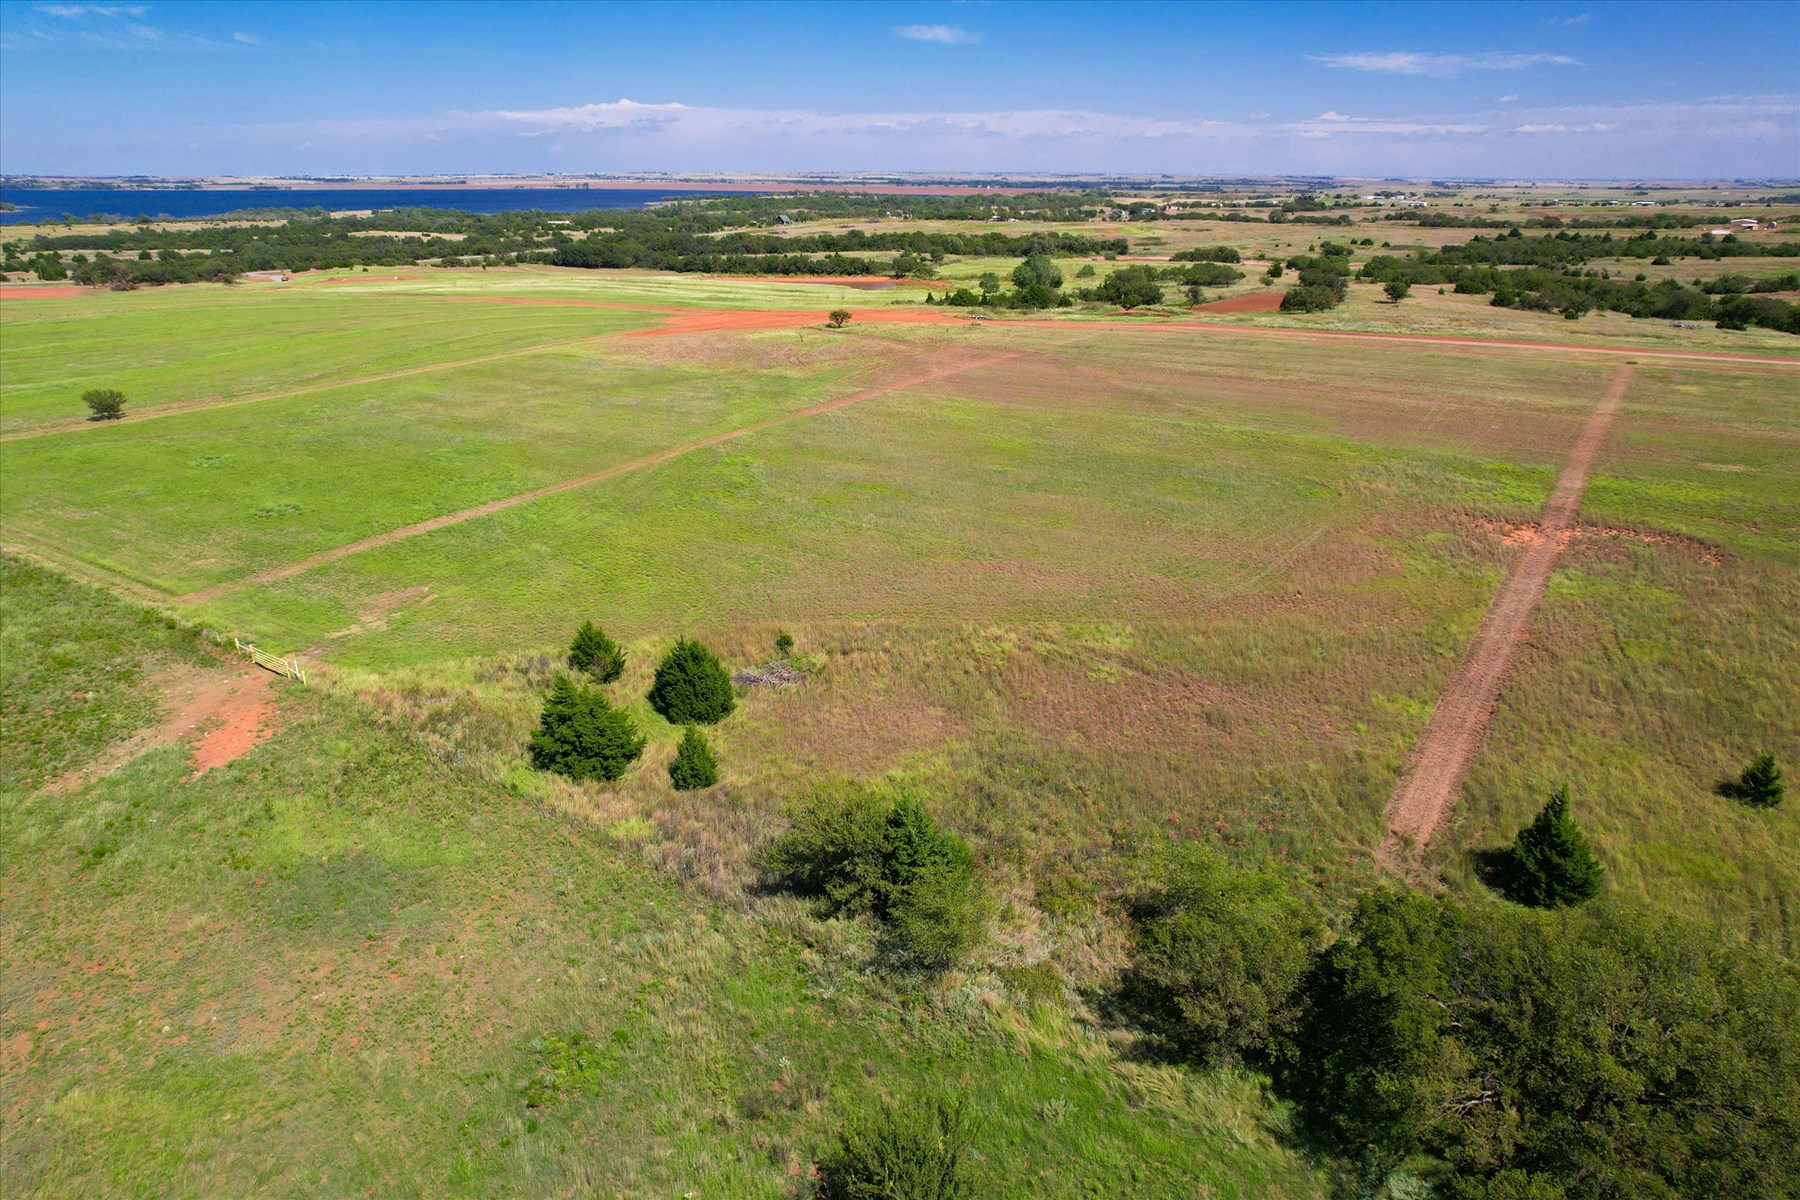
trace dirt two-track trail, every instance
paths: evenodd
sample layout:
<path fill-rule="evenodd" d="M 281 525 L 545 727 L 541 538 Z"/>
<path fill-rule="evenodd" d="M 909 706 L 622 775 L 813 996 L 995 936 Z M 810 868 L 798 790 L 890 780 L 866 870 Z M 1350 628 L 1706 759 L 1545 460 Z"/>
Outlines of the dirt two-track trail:
<path fill-rule="evenodd" d="M 1632 379 L 1631 367 L 1623 367 L 1614 374 L 1603 397 L 1585 422 L 1541 518 L 1537 535 L 1527 542 L 1507 572 L 1458 667 L 1435 706 L 1386 810 L 1390 833 L 1384 856 L 1392 858 L 1404 843 L 1420 851 L 1454 808 L 1460 787 L 1482 743 L 1499 695 L 1535 616 L 1553 568 L 1575 522 L 1594 461 L 1605 442 L 1617 408 Z"/>
<path fill-rule="evenodd" d="M 836 410 L 887 394 L 1020 357 L 1024 350 L 977 356 L 960 355 L 951 362 L 821 403 L 674 447 L 581 476 L 422 521 L 327 550 L 289 564 L 181 597 L 180 602 L 189 604 L 205 602 L 240 588 L 282 581 L 348 556 L 485 516 L 558 493 L 592 485 L 627 473 L 654 468 L 690 453 L 788 423 Z"/>

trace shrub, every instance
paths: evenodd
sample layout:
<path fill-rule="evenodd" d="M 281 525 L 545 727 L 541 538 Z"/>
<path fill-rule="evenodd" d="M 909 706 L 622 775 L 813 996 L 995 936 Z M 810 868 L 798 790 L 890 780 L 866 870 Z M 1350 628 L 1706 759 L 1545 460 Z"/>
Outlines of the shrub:
<path fill-rule="evenodd" d="M 851 320 L 853 315 L 850 310 L 842 309 L 834 309 L 828 315 L 828 326 L 832 328 L 842 328 Z"/>
<path fill-rule="evenodd" d="M 735 702 L 729 676 L 717 657 L 700 643 L 681 638 L 665 656 L 657 668 L 648 699 L 653 708 L 673 724 L 713 724 L 732 712 Z"/>
<path fill-rule="evenodd" d="M 92 389 L 85 392 L 82 397 L 84 403 L 92 412 L 91 420 L 109 420 L 122 418 L 126 398 L 123 392 L 115 389 Z"/>
<path fill-rule="evenodd" d="M 686 728 L 676 754 L 669 767 L 670 780 L 676 790 L 697 790 L 712 786 L 718 779 L 717 761 L 704 736 L 695 725 L 689 724 Z"/>
<path fill-rule="evenodd" d="M 1780 770 L 1772 754 L 1764 753 L 1756 757 L 1743 771 L 1737 779 L 1722 781 L 1716 789 L 1720 795 L 1736 799 L 1754 808 L 1772 808 L 1780 804 L 1785 793 Z"/>
<path fill-rule="evenodd" d="M 877 1113 L 847 1121 L 839 1143 L 820 1161 L 818 1197 L 822 1200 L 967 1200 L 975 1194 L 964 1164 L 971 1140 L 966 1102 L 934 1097 L 908 1105 L 884 1105 Z"/>
<path fill-rule="evenodd" d="M 1160 886 L 1131 905 L 1133 960 L 1121 991 L 1127 1009 L 1183 1052 L 1206 1060 L 1230 1062 L 1262 1050 L 1293 1024 L 1298 1012 L 1297 991 L 1324 931 L 1313 911 L 1272 876 L 1234 868 L 1208 847 L 1191 845 L 1174 852 L 1166 862 Z"/>
<path fill-rule="evenodd" d="M 1566 786 L 1558 790 L 1531 825 L 1518 832 L 1507 869 L 1506 891 L 1517 902 L 1540 908 L 1567 907 L 1585 902 L 1599 892 L 1604 869 L 1592 852 L 1583 833 L 1569 815 L 1569 798 Z"/>
<path fill-rule="evenodd" d="M 1099 298 L 1127 310 L 1144 305 L 1161 303 L 1163 296 L 1162 286 L 1157 280 L 1155 270 L 1146 266 L 1131 266 L 1117 270 L 1101 283 L 1095 293 Z"/>
<path fill-rule="evenodd" d="M 986 909 L 973 875 L 973 857 L 964 839 L 938 827 L 914 799 L 890 800 L 869 789 L 818 793 L 800 809 L 792 827 L 771 845 L 760 864 L 767 881 L 800 894 L 818 897 L 825 914 L 871 915 L 885 922 L 884 939 L 895 958 L 926 969 L 943 969 L 961 960 L 983 938 Z"/>
<path fill-rule="evenodd" d="M 590 621 L 584 622 L 574 637 L 567 659 L 569 667 L 588 674 L 604 684 L 618 679 L 624 667 L 624 653 L 616 643 Z"/>
<path fill-rule="evenodd" d="M 1095 276 L 1097 272 L 1094 266 L 1091 264 L 1084 264 L 1076 273 L 1076 278 L 1091 278 Z"/>
<path fill-rule="evenodd" d="M 1308 313 L 1330 310 L 1340 302 L 1341 296 L 1334 290 L 1326 287 L 1298 286 L 1289 289 L 1283 296 L 1279 311 Z"/>
<path fill-rule="evenodd" d="M 774 647 L 776 652 L 779 656 L 786 657 L 792 653 L 794 646 L 794 640 L 791 635 L 785 632 L 779 632 L 775 638 Z"/>
<path fill-rule="evenodd" d="M 1398 303 L 1410 294 L 1410 282 L 1403 280 L 1390 280 L 1385 283 L 1384 288 L 1385 293 L 1391 302 Z"/>
<path fill-rule="evenodd" d="M 579 781 L 591 779 L 616 780 L 638 758 L 646 742 L 627 713 L 612 707 L 602 692 L 582 686 L 560 673 L 554 679 L 541 716 L 539 728 L 530 739 L 529 752 L 534 766 Z"/>

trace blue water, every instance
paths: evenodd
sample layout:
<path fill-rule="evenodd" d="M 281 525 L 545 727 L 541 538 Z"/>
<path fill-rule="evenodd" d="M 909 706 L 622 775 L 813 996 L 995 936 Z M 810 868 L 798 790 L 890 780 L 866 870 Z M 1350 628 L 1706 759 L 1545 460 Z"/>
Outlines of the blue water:
<path fill-rule="evenodd" d="M 642 208 L 658 201 L 713 194 L 704 189 L 637 190 L 594 188 L 541 188 L 442 190 L 404 189 L 352 190 L 43 190 L 0 188 L 0 201 L 18 206 L 16 211 L 0 211 L 0 223 L 32 222 L 68 213 L 82 218 L 108 214 L 130 220 L 139 216 L 187 218 L 212 217 L 251 208 L 322 208 L 332 211 L 409 207 L 443 208 L 482 214 L 527 210 L 575 212 L 598 208 Z"/>

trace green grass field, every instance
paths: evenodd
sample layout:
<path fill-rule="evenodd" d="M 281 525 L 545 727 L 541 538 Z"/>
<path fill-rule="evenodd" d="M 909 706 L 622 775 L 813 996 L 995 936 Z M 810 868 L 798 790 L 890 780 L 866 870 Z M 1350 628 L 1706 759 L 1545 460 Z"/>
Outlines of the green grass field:
<path fill-rule="evenodd" d="M 532 269 L 428 272 L 425 280 L 170 289 L 7 303 L 0 315 L 0 419 L 9 433 L 70 418 L 85 386 L 120 385 L 151 416 L 62 426 L 0 444 L 0 533 L 8 547 L 199 627 L 307 658 L 316 686 L 279 693 L 283 730 L 238 764 L 189 780 L 178 748 L 156 750 L 68 798 L 30 790 L 157 720 L 136 679 L 214 661 L 182 627 L 13 558 L 5 564 L 7 789 L 4 795 L 4 954 L 6 1176 L 47 1194 L 784 1194 L 847 1113 L 936 1084 L 982 1097 L 981 1195 L 1310 1196 L 1324 1191 L 1256 1077 L 1149 1066 L 1094 1014 L 1123 953 L 1116 902 L 1167 840 L 1208 840 L 1241 862 L 1279 863 L 1336 905 L 1380 878 L 1385 801 L 1511 559 L 1507 536 L 1538 517 L 1580 428 L 1622 360 L 1396 343 L 1259 339 L 1152 328 L 882 325 L 632 337 L 658 314 L 456 298 L 567 299 L 714 309 L 880 307 L 910 298 L 822 286 Z M 1753 814 L 1710 790 L 1761 748 L 1797 764 L 1800 378 L 1787 366 L 1640 361 L 1518 669 L 1431 866 L 1450 891 L 1480 895 L 1469 854 L 1502 843 L 1565 781 L 1619 896 L 1791 952 L 1799 933 L 1796 808 Z M 869 930 L 752 889 L 749 863 L 802 790 L 831 779 L 904 783 L 969 840 L 998 901 L 989 945 L 971 968 L 928 983 L 876 972 Z M 571 785 L 529 770 L 522 752 L 554 660 L 586 618 L 626 644 L 626 674 L 608 689 L 651 735 L 644 761 L 616 785 Z M 708 792 L 673 793 L 664 770 L 678 734 L 642 701 L 657 654 L 678 636 L 700 636 L 734 668 L 768 661 L 777 630 L 795 636 L 806 674 L 797 687 L 750 691 L 714 733 L 724 779 Z M 1322 326 L 1460 332 L 1641 346 L 1670 335 L 1620 317 L 1570 322 L 1439 297 L 1378 306 L 1358 289 Z M 308 556 L 681 449 L 684 453 L 260 582 Z M 575 1094 L 528 1111 L 517 1085 L 573 1032 L 598 1043 Z"/>

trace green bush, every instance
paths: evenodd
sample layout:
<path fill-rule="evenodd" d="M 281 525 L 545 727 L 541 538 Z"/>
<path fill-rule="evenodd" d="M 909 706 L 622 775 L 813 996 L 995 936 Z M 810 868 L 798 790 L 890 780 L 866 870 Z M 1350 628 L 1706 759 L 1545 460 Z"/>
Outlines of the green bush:
<path fill-rule="evenodd" d="M 1726 780 L 1718 785 L 1718 793 L 1756 808 L 1774 808 L 1782 802 L 1784 791 L 1781 772 L 1772 754 L 1765 753 L 1756 757 L 1735 780 Z"/>
<path fill-rule="evenodd" d="M 717 657 L 698 642 L 682 639 L 666 655 L 657 668 L 649 696 L 650 705 L 667 720 L 676 724 L 713 724 L 732 712 L 735 702 L 730 677 Z"/>
<path fill-rule="evenodd" d="M 972 1136 L 965 1101 L 934 1098 L 909 1105 L 884 1105 L 877 1113 L 847 1121 L 839 1143 L 819 1163 L 820 1180 L 817 1195 L 823 1200 L 967 1200 L 975 1194 L 965 1165 Z"/>
<path fill-rule="evenodd" d="M 760 864 L 765 880 L 775 887 L 818 898 L 826 915 L 871 915 L 885 922 L 884 941 L 896 959 L 929 969 L 941 969 L 959 962 L 983 937 L 986 909 L 974 877 L 972 852 L 962 838 L 937 826 L 916 801 L 905 797 L 891 799 L 871 789 L 817 793 L 798 810 L 793 825 L 763 853 Z"/>
<path fill-rule="evenodd" d="M 776 654 L 784 658 L 792 653 L 794 646 L 794 639 L 787 632 L 779 632 L 775 639 L 774 646 Z"/>
<path fill-rule="evenodd" d="M 1324 311 L 1334 308 L 1342 300 L 1340 294 L 1331 288 L 1319 286 L 1298 286 L 1289 289 L 1283 296 L 1280 305 L 1280 311 L 1306 313 Z"/>
<path fill-rule="evenodd" d="M 587 673 L 602 683 L 610 683 L 621 676 L 625 662 L 623 651 L 616 643 L 590 621 L 584 622 L 574 637 L 568 656 L 568 665 L 573 669 Z"/>
<path fill-rule="evenodd" d="M 1563 1196 L 1591 1200 L 1798 1195 L 1800 1186 L 1800 985 L 1788 960 L 1759 952 L 1698 923 L 1662 920 L 1601 905 L 1553 916 L 1501 904 L 1460 904 L 1384 888 L 1361 898 L 1347 930 L 1307 978 L 1304 1017 L 1280 1049 L 1277 1090 L 1298 1104 L 1312 1141 L 1379 1173 L 1404 1162 L 1441 1178 L 1452 1200 L 1518 1200 Z"/>
<path fill-rule="evenodd" d="M 1131 266 L 1117 270 L 1101 283 L 1095 293 L 1098 298 L 1128 310 L 1140 306 L 1160 303 L 1163 298 L 1163 290 L 1152 268 L 1145 266 Z"/>
<path fill-rule="evenodd" d="M 670 778 L 675 790 L 695 790 L 707 788 L 717 782 L 718 772 L 716 759 L 704 736 L 694 724 L 688 724 L 676 754 L 669 767 Z"/>
<path fill-rule="evenodd" d="M 1604 871 L 1577 825 L 1570 816 L 1567 786 L 1558 790 L 1531 825 L 1520 831 L 1515 840 L 1510 862 L 1506 867 L 1503 888 L 1514 901 L 1542 909 L 1579 905 L 1599 893 Z"/>
<path fill-rule="evenodd" d="M 85 392 L 82 398 L 84 403 L 92 413 L 91 420 L 108 420 L 121 418 L 126 400 L 125 393 L 116 389 L 92 389 Z"/>
<path fill-rule="evenodd" d="M 593 779 L 616 780 L 643 751 L 645 741 L 628 714 L 612 707 L 603 693 L 577 684 L 566 675 L 557 674 L 544 705 L 539 727 L 530 738 L 529 753 L 534 766 L 579 781 Z"/>
<path fill-rule="evenodd" d="M 1298 989 L 1325 931 L 1314 913 L 1273 876 L 1234 868 L 1210 848 L 1191 844 L 1170 854 L 1159 887 L 1130 905 L 1134 954 L 1120 994 L 1128 1011 L 1184 1053 L 1209 1061 L 1234 1062 L 1265 1049 L 1298 1017 Z"/>

